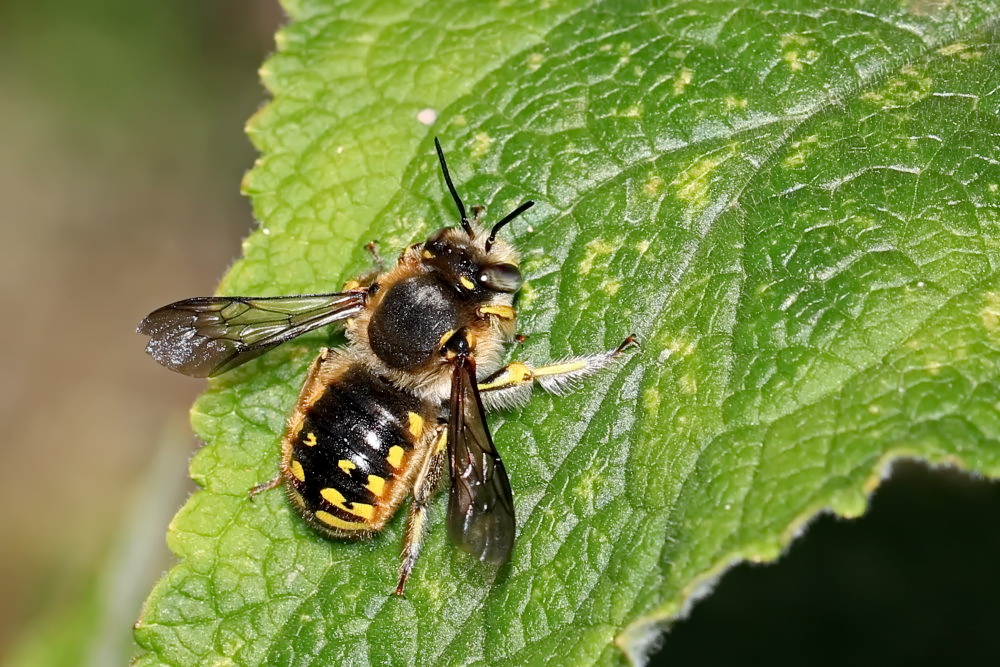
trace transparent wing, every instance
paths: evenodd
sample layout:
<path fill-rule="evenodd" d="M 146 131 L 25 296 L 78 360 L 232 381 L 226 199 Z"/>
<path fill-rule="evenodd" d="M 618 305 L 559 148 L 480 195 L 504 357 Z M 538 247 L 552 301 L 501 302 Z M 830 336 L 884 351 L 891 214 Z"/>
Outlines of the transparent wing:
<path fill-rule="evenodd" d="M 474 360 L 469 356 L 461 355 L 456 358 L 453 373 L 448 434 L 451 482 L 448 513 L 449 536 L 460 547 L 483 561 L 499 566 L 507 562 L 512 550 L 515 534 L 515 519 L 511 487 L 504 466 L 494 446 L 485 418 L 484 411 L 477 387 Z"/>
<path fill-rule="evenodd" d="M 137 331 L 151 338 L 145 349 L 157 362 L 177 372 L 196 377 L 212 376 L 227 371 L 269 350 L 277 345 L 314 329 L 355 315 L 364 307 L 365 291 L 346 292 L 280 297 L 196 297 L 176 302 L 153 311 L 139 325 Z"/>

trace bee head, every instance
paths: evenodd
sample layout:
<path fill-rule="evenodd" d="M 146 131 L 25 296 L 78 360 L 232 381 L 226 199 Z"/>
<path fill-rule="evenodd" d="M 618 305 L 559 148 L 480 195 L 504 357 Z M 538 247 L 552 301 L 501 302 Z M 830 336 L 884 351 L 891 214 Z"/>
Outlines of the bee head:
<path fill-rule="evenodd" d="M 427 239 L 421 252 L 421 261 L 444 278 L 447 283 L 464 293 L 481 296 L 486 292 L 514 293 L 521 287 L 522 279 L 513 250 L 505 243 L 489 243 L 490 249 L 486 249 L 486 244 L 462 228 L 449 227 L 438 230 Z"/>
<path fill-rule="evenodd" d="M 487 291 L 513 293 L 519 289 L 522 283 L 522 277 L 518 267 L 516 254 L 509 245 L 497 240 L 497 235 L 502 228 L 534 205 L 533 201 L 525 201 L 493 226 L 487 236 L 479 224 L 480 208 L 473 207 L 473 221 L 468 218 L 465 207 L 452 182 L 440 142 L 435 137 L 435 145 L 445 181 L 458 210 L 462 228 L 444 228 L 437 231 L 424 243 L 421 255 L 423 263 L 442 275 L 446 281 L 461 292 L 481 296 Z"/>

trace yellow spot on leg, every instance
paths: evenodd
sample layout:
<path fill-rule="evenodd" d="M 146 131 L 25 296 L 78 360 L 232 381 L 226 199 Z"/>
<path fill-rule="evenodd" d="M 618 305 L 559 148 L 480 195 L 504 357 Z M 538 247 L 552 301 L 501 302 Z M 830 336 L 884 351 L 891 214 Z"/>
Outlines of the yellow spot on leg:
<path fill-rule="evenodd" d="M 292 460 L 289 466 L 291 473 L 295 479 L 301 482 L 305 481 L 305 475 L 304 470 L 300 462 L 296 460 Z"/>
<path fill-rule="evenodd" d="M 541 367 L 534 370 L 534 376 L 556 375 L 575 372 L 586 368 L 586 362 L 582 361 L 569 362 L 571 363 L 555 364 Z"/>
<path fill-rule="evenodd" d="M 446 449 L 447 445 L 447 430 L 443 430 L 441 434 L 438 439 L 437 444 L 435 448 L 435 453 L 441 453 Z"/>
<path fill-rule="evenodd" d="M 509 365 L 491 382 L 478 384 L 478 389 L 481 391 L 519 385 L 531 381 L 534 377 L 534 372 L 526 364 L 519 362 L 514 362 Z"/>
<path fill-rule="evenodd" d="M 419 414 L 412 412 L 408 412 L 408 430 L 415 438 L 419 437 L 423 432 L 424 426 L 424 419 Z"/>
<path fill-rule="evenodd" d="M 397 445 L 395 445 L 390 448 L 387 458 L 388 463 L 394 468 L 399 468 L 405 452 L 403 448 Z"/>
<path fill-rule="evenodd" d="M 478 310 L 480 315 L 493 315 L 501 319 L 513 320 L 516 315 L 513 307 L 504 305 L 495 305 L 491 306 L 481 306 Z"/>
<path fill-rule="evenodd" d="M 515 383 L 523 383 L 529 381 L 533 378 L 533 371 L 525 363 L 516 362 L 509 365 L 509 372 Z"/>
<path fill-rule="evenodd" d="M 456 333 L 456 329 L 450 329 L 443 334 L 440 339 L 438 343 L 439 347 L 443 347 L 446 342 Z"/>

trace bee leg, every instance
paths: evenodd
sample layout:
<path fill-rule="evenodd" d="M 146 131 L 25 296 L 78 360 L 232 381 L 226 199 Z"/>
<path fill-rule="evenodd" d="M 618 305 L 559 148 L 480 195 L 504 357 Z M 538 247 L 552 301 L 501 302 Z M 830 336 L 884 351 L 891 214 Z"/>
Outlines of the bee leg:
<path fill-rule="evenodd" d="M 371 254 L 377 273 L 380 274 L 385 272 L 385 264 L 378 251 L 378 241 L 370 241 L 365 247 L 367 251 Z"/>
<path fill-rule="evenodd" d="M 485 207 L 481 205 L 476 205 L 471 207 L 472 218 L 472 222 L 478 225 L 483 214 L 485 210 Z"/>
<path fill-rule="evenodd" d="M 254 486 L 249 489 L 248 494 L 249 498 L 252 500 L 261 493 L 279 487 L 285 480 L 280 472 L 276 477 L 266 482 Z"/>
<path fill-rule="evenodd" d="M 368 289 L 373 283 L 377 277 L 385 272 L 385 263 L 378 251 L 378 241 L 371 241 L 364 246 L 372 257 L 374 266 L 373 270 L 367 272 L 355 278 L 348 280 L 343 284 L 342 291 L 352 291 Z"/>
<path fill-rule="evenodd" d="M 477 308 L 477 317 L 481 319 L 486 319 L 492 317 L 506 321 L 513 321 L 516 317 L 515 311 L 513 307 L 505 305 L 495 305 L 493 306 L 481 306 Z"/>
<path fill-rule="evenodd" d="M 568 358 L 552 363 L 536 367 L 524 362 L 515 362 L 497 371 L 477 385 L 486 408 L 507 408 L 520 406 L 526 403 L 536 382 L 546 391 L 557 394 L 567 393 L 576 387 L 579 381 L 607 367 L 627 348 L 638 343 L 634 336 L 629 336 L 615 349 L 600 353 Z"/>
<path fill-rule="evenodd" d="M 447 429 L 442 425 L 435 432 L 435 443 L 413 485 L 413 499 L 409 508 L 406 532 L 404 538 L 398 583 L 394 593 L 399 596 L 403 595 L 405 586 L 421 550 L 428 511 L 428 504 L 438 487 L 446 459 Z"/>

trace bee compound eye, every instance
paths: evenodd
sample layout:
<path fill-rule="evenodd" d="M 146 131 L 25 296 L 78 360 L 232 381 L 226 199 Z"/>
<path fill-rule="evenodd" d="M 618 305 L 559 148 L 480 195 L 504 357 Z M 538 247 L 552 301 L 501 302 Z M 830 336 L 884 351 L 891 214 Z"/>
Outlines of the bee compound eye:
<path fill-rule="evenodd" d="M 522 276 L 520 271 L 517 266 L 509 263 L 505 263 L 485 267 L 482 271 L 479 277 L 479 282 L 483 285 L 492 290 L 510 293 L 516 292 L 520 287 L 522 283 Z"/>

